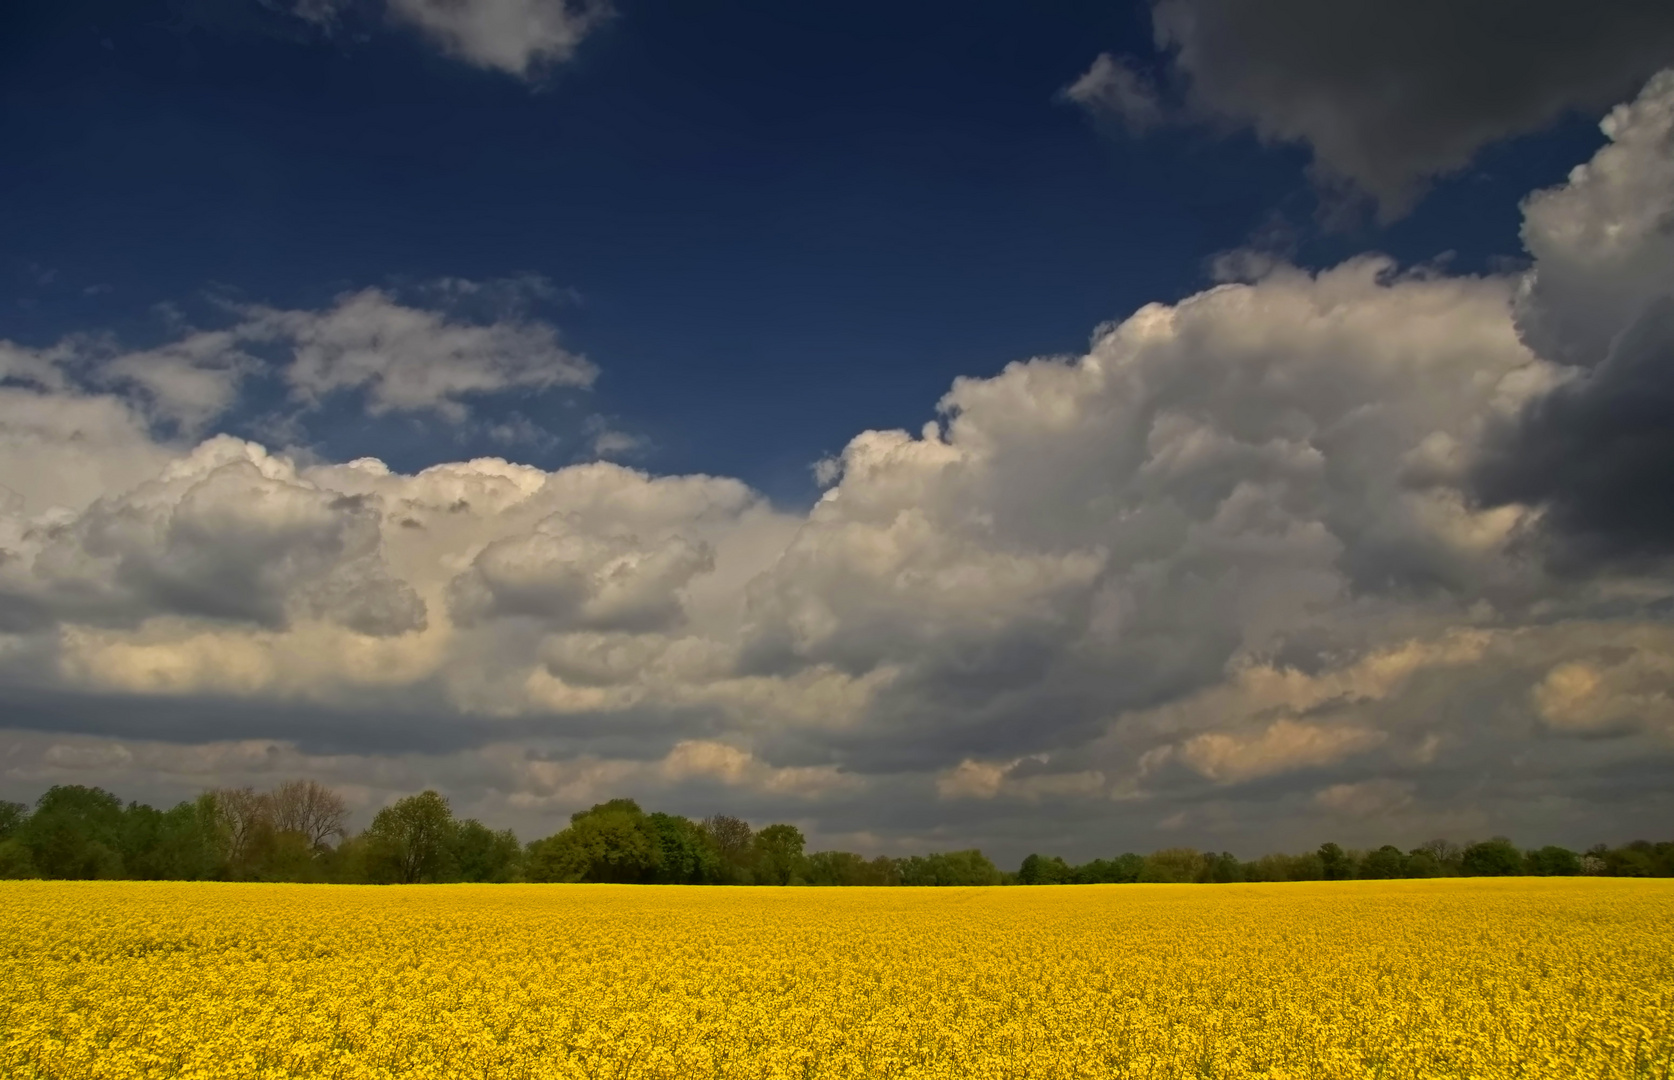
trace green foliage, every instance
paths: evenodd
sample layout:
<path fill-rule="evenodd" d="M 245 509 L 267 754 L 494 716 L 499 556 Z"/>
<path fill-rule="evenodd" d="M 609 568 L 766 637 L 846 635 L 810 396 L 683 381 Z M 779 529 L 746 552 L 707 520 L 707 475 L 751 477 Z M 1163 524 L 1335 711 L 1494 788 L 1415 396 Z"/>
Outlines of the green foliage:
<path fill-rule="evenodd" d="M 808 884 L 818 886 L 891 886 L 900 884 L 900 874 L 895 860 L 882 856 L 869 860 L 855 853 L 839 851 L 814 852 L 804 858 L 804 872 Z"/>
<path fill-rule="evenodd" d="M 1596 874 L 1635 877 L 1674 876 L 1674 843 L 1637 841 L 1613 848 L 1599 843 L 1582 855 L 1557 845 L 1522 852 L 1504 837 L 1462 846 L 1441 839 L 1428 841 L 1404 854 L 1391 844 L 1363 853 L 1330 842 L 1302 855 L 1274 853 L 1243 863 L 1230 853 L 1177 848 L 1073 864 L 1056 855 L 1030 854 L 1015 874 L 1003 874 L 977 849 L 891 859 L 838 851 L 805 853 L 805 838 L 794 825 L 774 824 L 757 831 L 741 818 L 718 814 L 699 822 L 677 815 L 645 811 L 633 799 L 614 799 L 575 813 L 564 830 L 521 848 L 512 830 L 495 831 L 477 820 L 456 821 L 446 800 L 433 790 L 399 800 L 381 812 L 359 836 L 346 831 L 347 807 L 340 795 L 312 781 L 291 779 L 270 792 L 224 788 L 164 810 L 121 800 L 103 788 L 57 785 L 41 796 L 32 811 L 23 803 L 0 801 L 0 878 L 215 879 L 355 883 L 562 881 L 656 884 L 754 884 L 842 886 L 1262 882 L 1476 876 Z"/>
<path fill-rule="evenodd" d="M 1524 859 L 1528 874 L 1539 876 L 1574 876 L 1582 873 L 1581 858 L 1577 853 L 1562 847 L 1549 845 L 1528 853 Z"/>
<path fill-rule="evenodd" d="M 1523 854 L 1506 838 L 1497 837 L 1488 841 L 1471 844 L 1464 849 L 1461 858 L 1462 871 L 1468 876 L 1509 876 L 1522 874 L 1524 870 Z"/>
<path fill-rule="evenodd" d="M 1060 857 L 1031 854 L 1024 859 L 1016 876 L 1016 883 L 1020 885 L 1055 885 L 1070 882 L 1074 870 Z"/>
<path fill-rule="evenodd" d="M 20 840 L 14 837 L 0 841 L 0 879 L 21 879 L 34 878 L 39 876 L 33 862 L 31 850 Z"/>
<path fill-rule="evenodd" d="M 718 853 L 721 862 L 717 883 L 736 884 L 750 884 L 753 880 L 754 831 L 746 821 L 730 815 L 717 814 L 704 819 L 700 826 L 714 850 Z"/>
<path fill-rule="evenodd" d="M 1359 877 L 1369 879 L 1393 879 L 1407 876 L 1407 856 L 1398 848 L 1392 845 L 1384 845 L 1377 850 L 1367 853 L 1360 862 Z"/>
<path fill-rule="evenodd" d="M 1430 878 L 1440 876 L 1443 872 L 1441 867 L 1429 852 L 1422 849 L 1415 849 L 1407 855 L 1405 862 L 1405 876 L 1411 878 Z"/>
<path fill-rule="evenodd" d="M 509 882 L 521 880 L 523 850 L 511 829 L 493 831 L 476 819 L 467 819 L 458 823 L 453 834 L 449 862 L 457 880 L 468 882 Z"/>
<path fill-rule="evenodd" d="M 8 801 L 0 801 L 0 842 L 9 839 L 19 830 L 24 823 L 28 815 L 28 808 L 25 803 Z"/>
<path fill-rule="evenodd" d="M 933 853 L 924 857 L 914 856 L 898 861 L 901 885 L 913 886 L 957 886 L 996 885 L 1002 883 L 1002 875 L 989 859 L 977 848 L 946 853 Z"/>
<path fill-rule="evenodd" d="M 660 857 L 652 880 L 662 884 L 715 884 L 725 880 L 723 859 L 712 838 L 699 824 L 684 817 L 659 812 L 648 815 L 647 819 L 657 839 Z"/>
<path fill-rule="evenodd" d="M 372 882 L 407 884 L 445 879 L 448 874 L 456 824 L 447 800 L 432 789 L 403 799 L 380 811 L 367 831 L 366 872 Z"/>
<path fill-rule="evenodd" d="M 124 822 L 123 807 L 118 797 L 100 788 L 72 785 L 52 787 L 40 797 L 35 809 L 18 830 L 18 837 L 30 851 L 31 861 L 44 878 L 110 878 L 124 875 L 120 850 Z"/>
<path fill-rule="evenodd" d="M 595 882 L 636 883 L 654 881 L 661 859 L 662 841 L 649 818 L 633 800 L 620 799 L 597 805 L 573 815 L 570 827 L 529 847 L 525 862 L 526 879 L 537 882 Z"/>
<path fill-rule="evenodd" d="M 1244 881 L 1244 874 L 1242 866 L 1238 859 L 1231 852 L 1224 852 L 1219 854 L 1211 853 L 1205 856 L 1205 867 L 1203 881 L 1210 883 L 1232 883 Z"/>
<path fill-rule="evenodd" d="M 1355 877 L 1357 868 L 1353 859 L 1335 842 L 1328 842 L 1320 846 L 1317 853 L 1319 857 L 1323 880 L 1347 880 Z"/>
<path fill-rule="evenodd" d="M 1139 881 L 1150 883 L 1188 883 L 1203 880 L 1207 870 L 1208 863 L 1202 853 L 1190 848 L 1171 848 L 1158 851 L 1145 858 Z"/>
<path fill-rule="evenodd" d="M 753 844 L 753 865 L 757 883 L 783 886 L 803 881 L 801 874 L 805 837 L 796 827 L 788 824 L 772 824 L 755 833 Z"/>

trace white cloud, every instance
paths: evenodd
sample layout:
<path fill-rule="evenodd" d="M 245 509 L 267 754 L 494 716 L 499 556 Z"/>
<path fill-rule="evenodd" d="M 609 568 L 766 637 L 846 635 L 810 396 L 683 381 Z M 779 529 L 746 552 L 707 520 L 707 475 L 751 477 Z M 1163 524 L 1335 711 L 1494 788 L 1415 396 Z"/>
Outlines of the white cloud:
<path fill-rule="evenodd" d="M 1133 133 L 1142 133 L 1164 122 L 1165 116 L 1156 88 L 1125 61 L 1101 52 L 1089 69 L 1062 91 L 1065 98 L 1086 109 L 1097 117 L 1115 119 Z"/>
<path fill-rule="evenodd" d="M 1180 755 L 1191 767 L 1209 779 L 1225 783 L 1242 781 L 1299 769 L 1329 765 L 1378 746 L 1387 739 L 1383 732 L 1345 725 L 1323 725 L 1283 719 L 1252 735 L 1211 733 L 1195 736 L 1181 745 Z"/>
<path fill-rule="evenodd" d="M 248 308 L 241 330 L 245 335 L 281 340 L 293 350 L 293 358 L 284 370 L 284 378 L 298 397 L 312 403 L 335 391 L 362 390 L 371 413 L 433 409 L 456 421 L 466 416 L 465 397 L 506 391 L 590 386 L 598 373 L 594 364 L 561 348 L 550 324 L 513 317 L 484 325 L 454 321 L 439 312 L 402 305 L 380 289 L 369 289 L 340 297 L 333 308 L 317 312 Z"/>
<path fill-rule="evenodd" d="M 389 0 L 389 13 L 394 20 L 411 25 L 452 56 L 476 66 L 496 70 L 524 78 L 535 77 L 546 67 L 569 59 L 583 39 L 599 27 L 612 13 L 605 0 Z"/>
<path fill-rule="evenodd" d="M 730 477 L 656 475 L 600 461 L 551 471 L 487 457 L 400 474 L 374 458 L 312 465 L 224 435 L 189 447 L 150 429 L 160 399 L 207 414 L 220 398 L 154 357 L 147 374 L 88 375 L 124 352 L 81 345 L 1 351 L 0 499 L 0 693 L 57 694 L 51 739 L 28 751 L 28 769 L 154 769 L 135 741 L 129 764 L 47 747 L 99 736 L 118 700 L 170 709 L 175 737 L 202 745 L 286 743 L 283 761 L 379 775 L 380 793 L 436 781 L 527 820 L 615 794 L 702 793 L 761 808 L 843 806 L 854 831 L 957 840 L 987 828 L 1023 833 L 1015 808 L 1050 803 L 1081 836 L 1103 836 L 1112 800 L 1152 799 L 1183 831 L 1374 814 L 1530 815 L 1528 790 L 1553 792 L 1612 822 L 1643 761 L 1663 761 L 1673 641 L 1658 628 L 1667 579 L 1611 569 L 1560 579 L 1527 554 L 1548 513 L 1520 499 L 1479 506 L 1469 479 L 1486 445 L 1567 377 L 1518 336 L 1529 303 L 1558 303 L 1565 253 L 1598 251 L 1611 230 L 1655 231 L 1636 210 L 1674 180 L 1640 165 L 1662 93 L 1654 90 L 1614 131 L 1632 154 L 1632 200 L 1580 173 L 1565 191 L 1606 191 L 1583 205 L 1546 195 L 1530 203 L 1536 279 L 1407 271 L 1373 255 L 1313 273 L 1283 264 L 1103 327 L 1082 356 L 1021 361 L 990 378 L 958 379 L 922 431 L 863 431 L 821 473 L 829 487 L 808 513 L 786 513 Z M 372 292 L 352 293 L 322 312 L 243 308 L 227 338 L 178 351 L 192 373 L 202 357 L 265 356 L 304 393 L 364 392 L 370 409 L 462 411 L 476 394 L 585 383 L 593 371 L 515 309 L 483 324 Z M 328 763 L 288 727 L 311 725 L 313 747 L 356 743 L 353 764 Z M 1632 254 L 1592 263 L 1626 277 L 1663 266 Z M 231 695 L 249 707 L 204 714 L 210 697 Z M 1559 243 L 1566 219 L 1592 240 Z M 1248 800 L 1282 790 L 1284 809 Z M 1613 802 L 1590 796 L 1608 774 Z"/>

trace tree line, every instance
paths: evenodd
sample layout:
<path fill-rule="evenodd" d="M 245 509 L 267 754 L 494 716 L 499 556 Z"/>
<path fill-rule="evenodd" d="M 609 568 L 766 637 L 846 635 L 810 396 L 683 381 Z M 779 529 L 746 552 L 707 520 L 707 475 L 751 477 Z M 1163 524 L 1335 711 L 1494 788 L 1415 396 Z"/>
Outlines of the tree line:
<path fill-rule="evenodd" d="M 1600 843 L 1582 853 L 1554 845 L 1524 851 L 1503 836 L 1460 845 L 1441 838 L 1404 852 L 1393 844 L 1370 850 L 1346 849 L 1331 841 L 1306 854 L 1271 854 L 1246 862 L 1227 852 L 1202 852 L 1189 848 L 1166 849 L 1147 855 L 1125 854 L 1112 859 L 1096 859 L 1076 867 L 1058 857 L 1033 854 L 1025 858 L 1015 877 L 1016 884 L 1173 883 L 1216 883 L 1491 876 L 1573 876 L 1674 877 L 1674 843 L 1637 841 L 1615 848 Z"/>
<path fill-rule="evenodd" d="M 1453 876 L 1554 875 L 1674 876 L 1674 844 L 1638 841 L 1615 849 L 1601 844 L 1581 854 L 1554 845 L 1524 852 L 1503 837 L 1460 846 L 1440 839 L 1405 852 L 1393 846 L 1360 852 L 1329 843 L 1302 855 L 1273 854 L 1243 862 L 1231 854 L 1175 848 L 1072 865 L 1057 856 L 1029 855 L 1015 873 L 1001 871 L 977 849 L 871 860 L 847 851 L 805 851 L 805 836 L 793 825 L 778 822 L 756 829 L 742 819 L 720 813 L 701 820 L 643 809 L 632 799 L 614 799 L 573 814 L 567 828 L 523 845 L 511 830 L 494 830 L 474 819 L 458 819 L 445 798 L 431 790 L 401 799 L 379 811 L 365 831 L 350 833 L 348 804 L 338 793 L 314 781 L 298 779 L 261 792 L 248 787 L 214 789 L 165 811 L 121 799 L 102 788 L 63 784 L 50 789 L 33 805 L 0 801 L 0 878 L 224 880 L 397 884 L 437 882 L 607 882 L 645 884 L 915 886 L 1284 881 Z"/>

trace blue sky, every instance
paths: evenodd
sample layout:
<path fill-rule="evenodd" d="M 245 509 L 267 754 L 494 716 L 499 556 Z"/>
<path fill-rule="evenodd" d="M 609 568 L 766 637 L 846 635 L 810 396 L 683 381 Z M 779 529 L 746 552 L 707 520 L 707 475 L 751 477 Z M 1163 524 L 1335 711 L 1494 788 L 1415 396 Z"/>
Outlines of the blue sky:
<path fill-rule="evenodd" d="M 623 794 L 677 812 L 795 821 L 818 844 L 879 854 L 981 845 L 1006 861 L 1043 848 L 1077 858 L 1180 844 L 1239 851 L 1496 835 L 1573 844 L 1629 839 L 1668 819 L 1674 748 L 1674 517 L 1666 512 L 1674 412 L 1674 8 L 1635 0 L 1385 4 L 1374 0 L 1152 0 L 1148 3 L 680 4 L 635 0 L 23 0 L 0 16 L 0 797 L 31 799 L 52 783 L 89 782 L 153 801 L 305 774 L 345 790 L 361 814 L 428 786 L 483 820 L 538 836 L 590 802 Z"/>
<path fill-rule="evenodd" d="M 1413 263 L 1453 252 L 1460 270 L 1519 255 L 1517 198 L 1556 181 L 1601 141 L 1586 117 L 1493 149 L 1394 227 L 1319 228 L 1303 149 L 1190 130 L 1111 138 L 1060 95 L 1099 50 L 1155 58 L 1144 8 L 1114 4 L 889 4 L 625 4 L 574 56 L 535 83 L 439 57 L 418 35 L 365 15 L 325 30 L 255 4 L 24 4 L 6 16 L 1 240 L 15 302 L 3 313 L 5 336 L 40 345 L 97 326 L 139 343 L 166 333 L 154 311 L 162 303 L 207 320 L 201 298 L 214 291 L 285 307 L 319 306 L 344 289 L 454 277 L 482 280 L 537 273 L 561 291 L 548 306 L 566 341 L 604 369 L 583 402 L 548 395 L 526 411 L 565 441 L 523 450 L 540 465 L 562 464 L 584 450 L 577 423 L 595 413 L 650 441 L 642 465 L 736 476 L 793 505 L 813 498 L 810 466 L 866 427 L 918 427 L 956 375 L 991 375 L 1013 359 L 1081 351 L 1095 325 L 1202 289 L 1213 254 L 1277 236 L 1303 265 L 1325 265 L 1369 247 Z M 492 448 L 409 423 L 378 428 L 318 418 L 306 437 L 332 458 L 378 453 L 409 469 Z"/>

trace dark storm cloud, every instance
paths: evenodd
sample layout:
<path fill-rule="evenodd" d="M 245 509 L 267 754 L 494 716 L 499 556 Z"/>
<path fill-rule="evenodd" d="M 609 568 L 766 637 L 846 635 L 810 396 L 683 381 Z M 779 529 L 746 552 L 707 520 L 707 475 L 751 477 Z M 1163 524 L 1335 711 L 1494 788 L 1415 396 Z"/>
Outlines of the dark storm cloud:
<path fill-rule="evenodd" d="M 1504 429 L 1476 468 L 1473 478 L 1477 495 L 1486 504 L 1528 503 L 1545 507 L 1544 528 L 1556 570 L 1572 572 L 1591 570 L 1604 561 L 1658 559 L 1674 554 L 1674 402 L 1674 298 L 1659 301 L 1621 339 L 1603 363 L 1532 403 L 1516 422 Z"/>
<path fill-rule="evenodd" d="M 336 705 L 200 695 L 94 693 L 35 687 L 0 687 L 0 729 L 144 740 L 191 745 L 232 740 L 275 740 L 291 744 L 304 754 L 450 754 L 508 741 L 537 740 L 551 752 L 569 755 L 585 752 L 616 758 L 640 759 L 659 756 L 680 739 L 707 736 L 721 731 L 719 719 L 705 710 L 661 709 L 608 714 L 528 715 L 516 717 L 467 717 L 435 705 L 436 687 L 411 687 L 405 701 L 381 700 L 373 707 L 354 702 Z"/>
<path fill-rule="evenodd" d="M 1545 128 L 1569 111 L 1597 112 L 1627 95 L 1656 70 L 1674 59 L 1674 6 L 1660 0 L 1548 0 L 1274 0 L 1256 5 L 1235 0 L 1158 0 L 1153 13 L 1157 46 L 1172 53 L 1170 76 L 1182 105 L 1170 112 L 1172 119 L 1247 126 L 1265 140 L 1306 143 L 1313 150 L 1318 177 L 1329 186 L 1347 183 L 1377 199 L 1384 219 L 1404 215 L 1430 179 L 1464 168 L 1479 149 L 1495 141 Z M 1113 95 L 1106 85 L 1132 90 L 1132 73 L 1118 61 L 1102 56 L 1069 95 L 1096 112 L 1132 111 L 1136 101 L 1153 123 L 1157 102 L 1138 92 Z"/>

